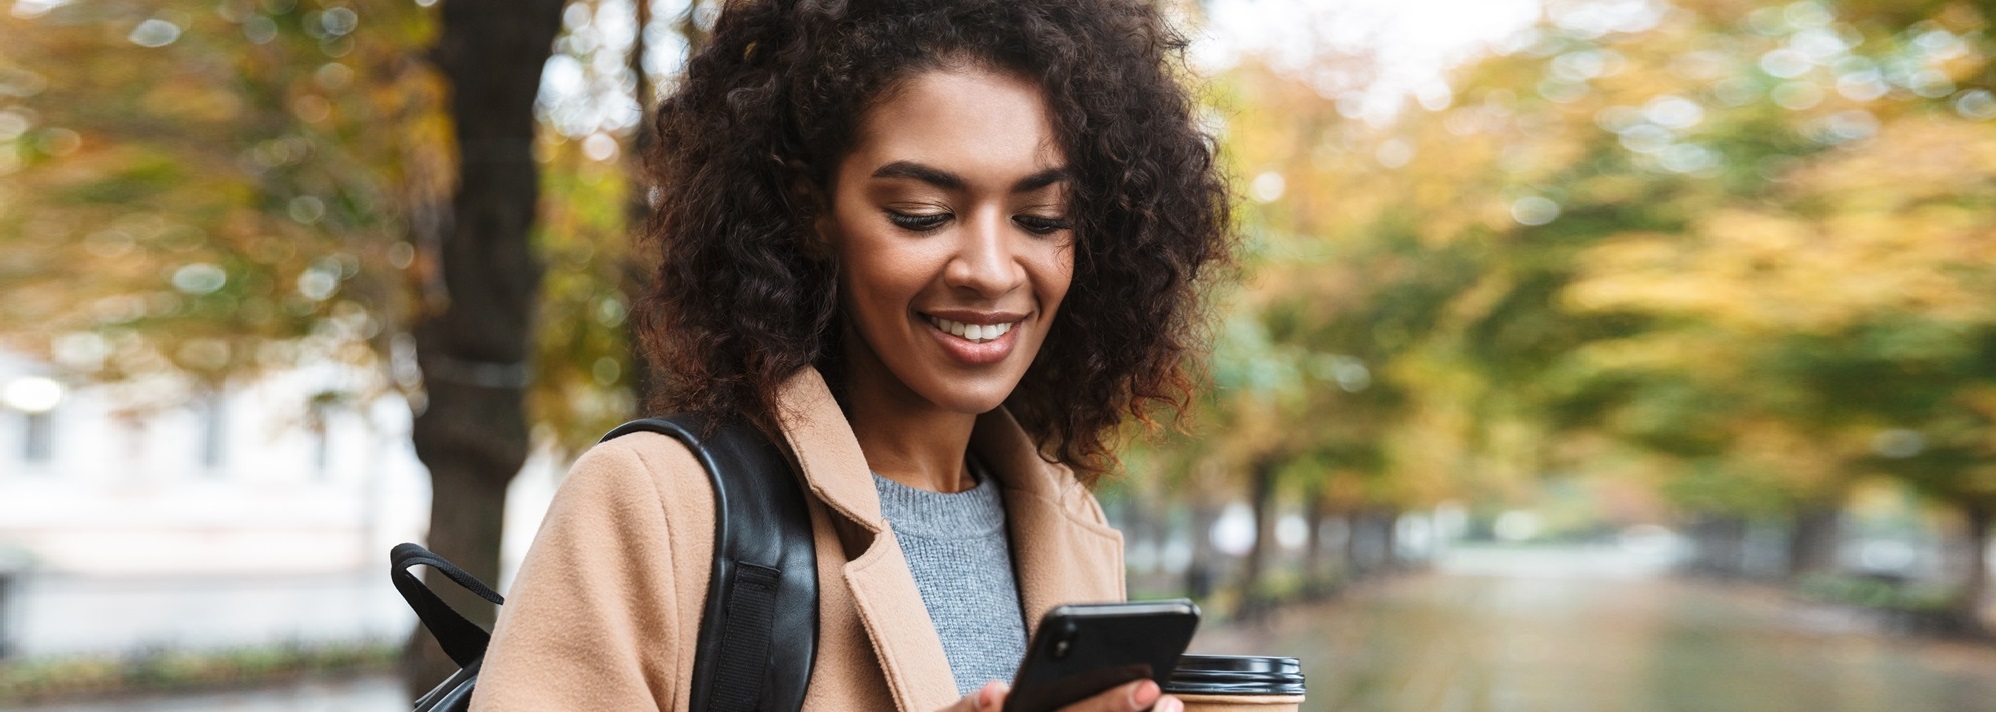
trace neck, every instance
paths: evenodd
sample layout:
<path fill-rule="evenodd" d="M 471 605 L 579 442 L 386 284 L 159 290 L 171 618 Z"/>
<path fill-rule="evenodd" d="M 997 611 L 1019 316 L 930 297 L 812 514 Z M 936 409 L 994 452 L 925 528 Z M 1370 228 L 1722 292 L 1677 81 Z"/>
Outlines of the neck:
<path fill-rule="evenodd" d="M 857 334 L 848 333 L 845 342 L 846 365 L 844 377 L 848 403 L 848 421 L 871 471 L 898 483 L 922 490 L 951 493 L 969 489 L 975 484 L 965 466 L 965 455 L 976 416 L 944 410 L 908 388 L 881 363 Z"/>

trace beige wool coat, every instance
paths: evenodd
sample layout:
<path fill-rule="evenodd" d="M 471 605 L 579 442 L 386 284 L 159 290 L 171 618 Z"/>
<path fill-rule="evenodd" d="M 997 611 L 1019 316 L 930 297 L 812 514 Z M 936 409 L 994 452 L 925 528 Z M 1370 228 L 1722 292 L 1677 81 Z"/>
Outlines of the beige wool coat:
<path fill-rule="evenodd" d="M 668 436 L 641 432 L 603 443 L 584 453 L 561 484 L 497 620 L 472 706 L 473 711 L 641 710 L 688 711 L 694 652 L 712 558 L 714 517 L 711 484 L 689 450 Z M 781 435 L 807 489 L 820 586 L 818 648 L 803 709 L 818 711 L 883 710 L 930 712 L 959 699 L 943 649 L 893 532 L 882 516 L 872 477 L 853 434 L 818 371 L 805 368 L 781 386 Z M 1125 600 L 1122 537 L 1106 524 L 1100 505 L 1066 467 L 1044 461 L 1017 422 L 1002 408 L 978 417 L 969 446 L 1000 482 L 1016 576 L 1029 631 L 1049 608 L 1063 603 Z"/>

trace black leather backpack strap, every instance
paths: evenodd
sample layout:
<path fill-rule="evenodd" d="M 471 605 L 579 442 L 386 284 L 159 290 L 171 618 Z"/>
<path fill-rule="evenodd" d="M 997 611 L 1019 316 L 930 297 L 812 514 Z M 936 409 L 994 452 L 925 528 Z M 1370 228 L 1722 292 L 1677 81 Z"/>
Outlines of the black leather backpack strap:
<path fill-rule="evenodd" d="M 433 567 L 452 581 L 495 605 L 504 604 L 502 596 L 457 566 L 417 544 L 403 543 L 391 549 L 391 579 L 395 587 L 444 650 L 462 668 L 415 702 L 414 712 L 466 712 L 482 665 L 482 658 L 489 646 L 490 634 L 483 628 L 465 618 L 408 570 L 410 566 L 425 565 Z"/>
<path fill-rule="evenodd" d="M 722 422 L 710 429 L 706 419 L 688 414 L 628 422 L 609 432 L 603 441 L 638 431 L 662 433 L 684 442 L 708 473 L 715 499 L 715 537 L 714 558 L 700 627 L 693 673 L 691 709 L 712 712 L 791 711 L 800 709 L 809 682 L 818 632 L 818 593 L 813 534 L 803 490 L 785 455 L 760 430 L 739 421 Z"/>
<path fill-rule="evenodd" d="M 504 603 L 502 596 L 452 563 L 416 544 L 402 543 L 391 549 L 391 582 L 416 613 L 420 621 L 432 634 L 449 657 L 461 667 L 472 667 L 480 661 L 489 644 L 490 636 L 486 630 L 462 616 L 408 570 L 410 566 L 425 565 L 433 567 L 452 581 L 495 605 Z"/>

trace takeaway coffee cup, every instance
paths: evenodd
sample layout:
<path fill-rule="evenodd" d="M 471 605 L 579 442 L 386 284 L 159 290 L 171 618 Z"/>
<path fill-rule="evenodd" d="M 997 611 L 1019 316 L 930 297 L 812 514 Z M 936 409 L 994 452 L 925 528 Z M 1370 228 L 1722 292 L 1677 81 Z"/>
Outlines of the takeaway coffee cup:
<path fill-rule="evenodd" d="M 1296 712 L 1305 698 L 1304 676 L 1297 658 L 1282 657 L 1186 654 L 1180 657 L 1176 668 L 1163 689 L 1183 701 L 1187 712 Z"/>

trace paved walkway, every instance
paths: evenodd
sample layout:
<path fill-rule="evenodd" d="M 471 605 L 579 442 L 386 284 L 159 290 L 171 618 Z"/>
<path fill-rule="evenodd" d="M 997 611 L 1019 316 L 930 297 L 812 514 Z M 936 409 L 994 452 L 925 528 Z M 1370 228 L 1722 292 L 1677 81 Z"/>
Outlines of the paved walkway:
<path fill-rule="evenodd" d="M 1284 654 L 1302 657 L 1311 693 L 1304 709 L 1330 712 L 1873 712 L 1881 710 L 1996 711 L 1996 646 L 1892 637 L 1848 610 L 1800 603 L 1776 591 L 1652 577 L 1593 551 L 1500 552 L 1460 554 L 1437 571 L 1361 587 L 1336 603 L 1286 610 L 1261 627 L 1208 631 L 1193 644 L 1195 652 Z"/>

